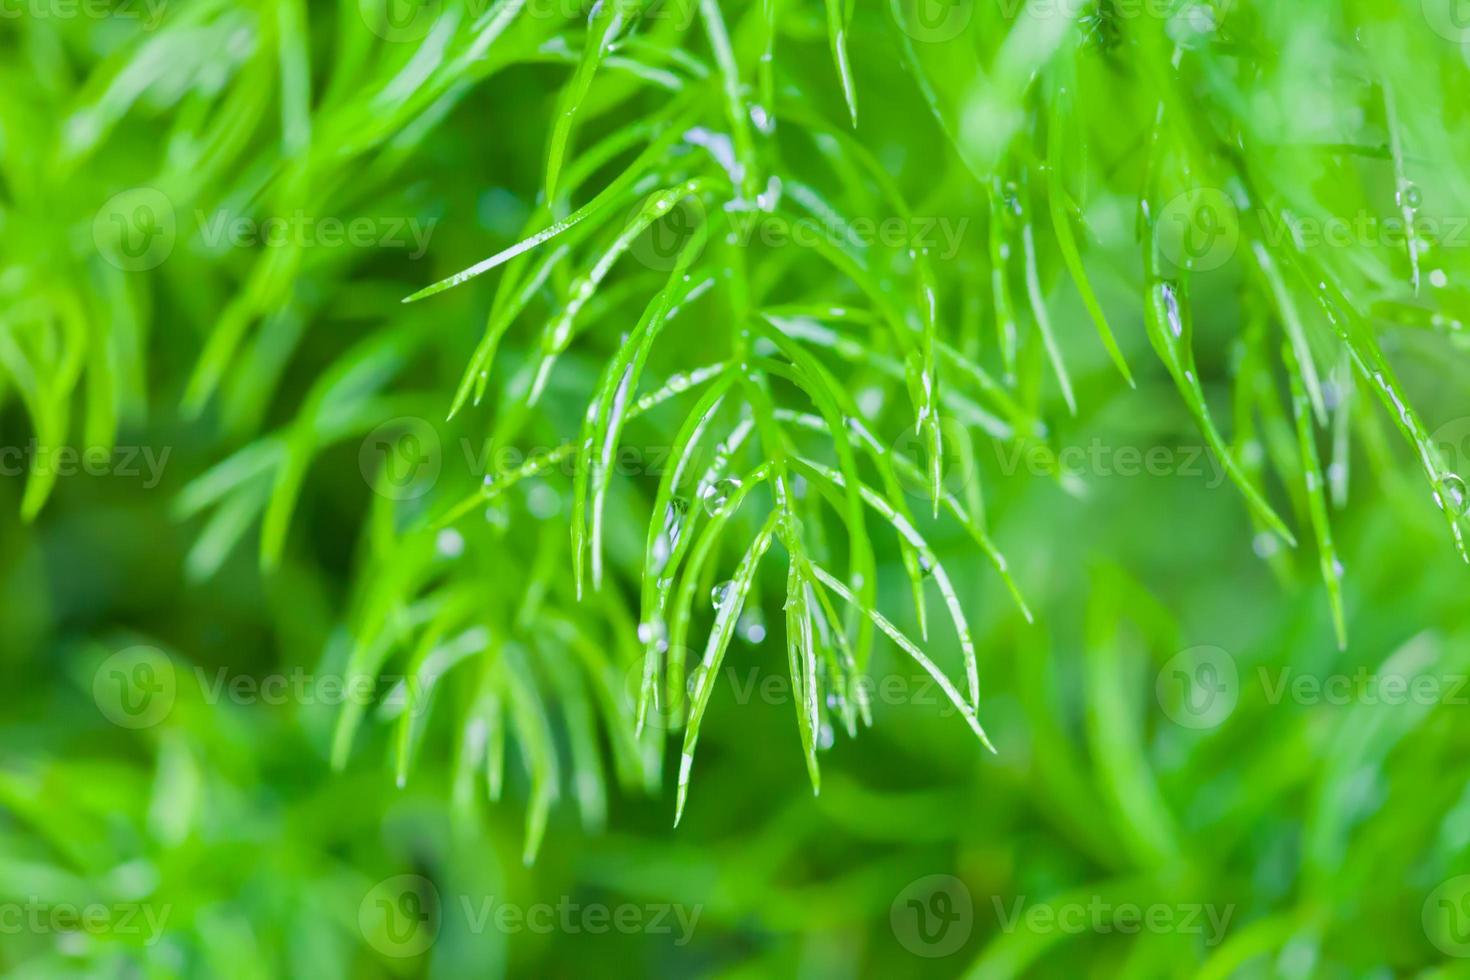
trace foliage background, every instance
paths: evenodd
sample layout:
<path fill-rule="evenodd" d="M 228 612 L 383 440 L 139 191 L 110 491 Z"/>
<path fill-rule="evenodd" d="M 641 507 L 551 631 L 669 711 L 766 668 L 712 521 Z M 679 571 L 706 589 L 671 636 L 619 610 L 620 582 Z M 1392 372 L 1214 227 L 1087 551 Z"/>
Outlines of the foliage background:
<path fill-rule="evenodd" d="M 393 28 L 372 5 L 243 0 L 89 7 L 36 0 L 0 22 L 0 439 L 27 461 L 0 481 L 0 653 L 8 681 L 0 725 L 0 966 L 15 976 L 633 975 L 1459 976 L 1470 950 L 1470 788 L 1465 571 L 1434 495 L 1456 520 L 1465 492 L 1464 245 L 1448 235 L 1466 208 L 1466 40 L 1447 5 L 1387 2 L 1197 5 L 950 5 L 952 20 L 862 4 L 656 4 L 578 93 L 576 61 L 615 11 L 434 4 Z M 873 724 L 850 739 L 822 707 L 821 794 L 811 793 L 787 670 L 783 578 L 767 558 L 703 721 L 687 807 L 672 829 L 681 735 L 634 734 L 640 582 L 658 475 L 646 461 L 674 440 L 694 392 L 629 425 L 622 441 L 644 460 L 608 490 L 608 582 L 577 600 L 568 545 L 575 481 L 553 474 L 480 500 L 486 448 L 552 448 L 574 438 L 609 364 L 669 270 L 640 244 L 598 290 L 538 404 L 528 398 L 543 332 L 651 187 L 630 187 L 546 280 L 504 338 L 484 402 L 443 421 L 505 271 L 405 307 L 400 299 L 540 229 L 557 117 L 576 106 L 560 214 L 617 180 L 629 152 L 572 175 L 589 148 L 656 118 L 683 94 L 710 132 L 728 127 L 710 8 L 729 25 L 741 99 L 780 107 L 776 136 L 756 132 L 745 164 L 783 180 L 782 214 L 822 201 L 849 219 L 895 213 L 859 156 L 865 147 L 918 215 L 964 227 L 956 253 L 934 257 L 939 337 L 1005 385 L 1000 397 L 955 365 L 918 369 L 972 407 L 945 400 L 946 488 L 983 511 L 1034 623 L 957 520 L 931 520 L 924 479 L 899 489 L 954 584 L 973 630 L 989 754 L 921 671 L 881 636 L 872 653 Z M 922 341 L 917 261 L 874 245 L 854 275 L 790 244 L 730 245 L 714 234 L 693 268 L 744 270 L 757 306 L 899 305 L 912 336 L 856 323 L 856 357 L 813 344 L 886 445 L 925 459 L 901 355 Z M 1403 217 L 1438 220 L 1447 237 L 1419 253 L 1361 230 L 1293 260 L 1336 279 L 1355 313 L 1344 335 L 1315 305 L 1307 272 L 1284 303 L 1250 263 L 1254 215 Z M 375 675 L 442 676 L 412 727 L 368 717 L 345 746 L 338 709 L 319 698 L 210 695 L 214 679 Z M 1139 213 L 1203 188 L 1255 203 L 1232 224 L 1229 262 L 1160 277 L 1139 256 L 1171 247 Z M 771 357 L 738 329 L 757 318 L 722 283 L 671 321 L 650 358 L 646 390 L 736 352 Z M 495 928 L 465 913 L 496 903 L 697 909 L 694 931 Z M 107 672 L 139 646 L 176 684 L 164 716 L 143 727 L 115 723 Z M 370 221 L 365 247 L 290 231 L 284 246 L 209 240 L 210 220 L 296 215 Z M 1203 403 L 1301 543 L 1285 549 L 1217 466 L 1190 408 Z M 1095 331 L 1047 206 L 1074 199 L 1084 265 L 1137 386 L 1123 383 Z M 686 143 L 641 164 L 668 184 L 698 176 L 713 182 L 694 218 L 718 222 L 729 162 Z M 877 606 L 909 635 L 919 635 L 901 548 L 872 520 Z M 1170 372 L 1160 283 L 1189 295 L 1200 400 Z M 163 258 L 120 251 L 109 227 L 139 232 L 139 187 L 167 202 L 176 230 Z M 738 562 L 772 503 L 736 515 L 698 594 L 696 652 L 712 617 L 701 597 Z M 437 478 L 407 494 L 382 480 L 406 428 L 436 445 Z M 403 910 L 402 875 L 438 894 L 432 929 L 385 932 L 376 899 Z M 812 554 L 843 569 L 857 536 L 813 502 L 802 523 Z M 1315 429 L 1302 364 L 1276 355 L 1295 309 L 1331 415 Z M 1352 475 L 1324 537 L 1307 443 Z M 38 447 L 108 447 L 107 473 L 46 476 Z M 488 690 L 509 733 L 501 799 L 490 800 L 484 768 Z M 113 916 L 95 931 L 24 925 L 33 909 L 98 903 Z M 963 657 L 928 580 L 932 657 L 958 679 Z M 1112 909 L 1077 930 L 1008 915 L 1022 909 Z M 1046 422 L 1044 438 L 991 438 L 1006 407 Z M 1124 905 L 1168 910 L 1175 925 L 1126 931 L 1113 916 Z M 1340 697 L 1272 692 L 1298 678 L 1351 678 Z M 994 268 L 1019 314 L 1014 364 L 1008 364 Z M 421 257 L 381 239 L 411 220 L 431 232 Z M 822 134 L 849 125 L 841 65 L 851 64 L 857 147 Z M 1192 713 L 1188 682 L 1219 686 L 1220 715 Z M 1042 326 L 1055 331 L 1077 407 L 1069 412 Z M 1231 916 L 1223 936 L 1180 921 L 1201 906 Z M 1391 394 L 1375 398 L 1370 347 L 1398 372 Z M 157 484 L 122 464 L 133 449 L 165 461 Z M 125 909 L 168 916 L 161 936 L 122 925 Z M 766 9 L 776 11 L 770 92 L 760 66 Z M 1133 473 L 1117 450 L 1161 448 L 1160 466 Z M 834 466 L 832 432 L 790 440 Z M 1428 678 L 1427 697 L 1388 694 L 1388 677 Z M 1339 647 L 1332 618 L 1335 550 L 1347 644 Z M 447 533 L 430 522 L 464 498 L 475 507 Z M 922 915 L 950 911 L 969 904 L 932 943 Z M 1022 236 L 1035 243 L 1038 304 L 1030 300 Z M 1061 474 L 1056 452 L 1106 446 Z M 352 660 L 382 632 L 383 664 Z"/>

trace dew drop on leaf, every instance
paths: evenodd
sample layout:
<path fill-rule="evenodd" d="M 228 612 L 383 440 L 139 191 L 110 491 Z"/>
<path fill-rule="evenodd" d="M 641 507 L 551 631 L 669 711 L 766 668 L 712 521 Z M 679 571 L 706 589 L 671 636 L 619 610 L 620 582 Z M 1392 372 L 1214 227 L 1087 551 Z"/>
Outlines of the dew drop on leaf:
<path fill-rule="evenodd" d="M 1453 513 L 1460 516 L 1465 516 L 1470 508 L 1470 495 L 1467 491 L 1466 482 L 1456 473 L 1446 473 L 1441 478 L 1440 484 L 1442 491 L 1443 505 Z"/>
<path fill-rule="evenodd" d="M 816 745 L 817 749 L 825 751 L 831 748 L 835 743 L 835 733 L 833 727 L 827 723 L 823 723 L 817 733 Z"/>
<path fill-rule="evenodd" d="M 740 480 L 733 478 L 726 478 L 704 488 L 701 495 L 701 499 L 705 510 L 710 517 L 718 518 L 727 512 L 730 501 L 741 485 Z"/>
<path fill-rule="evenodd" d="M 660 620 L 638 624 L 637 635 L 640 642 L 646 645 L 662 641 L 666 634 L 664 623 Z"/>

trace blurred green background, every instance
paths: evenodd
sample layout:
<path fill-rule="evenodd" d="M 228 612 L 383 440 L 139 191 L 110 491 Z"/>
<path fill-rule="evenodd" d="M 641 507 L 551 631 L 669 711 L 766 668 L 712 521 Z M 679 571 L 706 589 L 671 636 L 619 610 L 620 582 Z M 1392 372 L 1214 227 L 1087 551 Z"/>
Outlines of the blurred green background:
<path fill-rule="evenodd" d="M 373 4 L 265 0 L 25 1 L 0 12 L 0 661 L 0 969 L 12 976 L 633 976 L 1470 977 L 1470 578 L 1456 552 L 1470 452 L 1464 343 L 1470 33 L 1439 3 L 837 3 Z M 661 526 L 653 502 L 701 386 L 680 373 L 727 362 L 762 378 L 719 405 L 691 471 L 762 404 L 811 413 L 813 383 L 768 387 L 787 349 L 747 325 L 762 318 L 811 346 L 881 447 L 923 463 L 922 378 L 942 385 L 944 484 L 997 545 L 1034 622 L 960 520 L 931 514 L 929 486 L 910 474 L 880 495 L 912 513 L 930 547 L 926 641 L 893 529 L 870 512 L 877 607 L 963 688 L 963 657 L 931 573 L 942 562 L 971 627 L 988 752 L 932 677 L 880 634 L 865 672 L 872 720 L 850 738 L 827 666 L 814 738 L 822 791 L 809 784 L 788 657 L 782 539 L 755 578 L 715 683 L 677 829 L 681 711 L 635 721 L 646 646 L 639 597 Z M 623 429 L 603 526 L 608 572 L 580 595 L 571 575 L 577 433 L 624 344 L 701 222 L 713 230 L 634 394 L 663 393 Z M 519 264 L 409 306 L 399 301 L 596 200 L 599 215 L 530 255 L 557 255 L 508 320 L 483 400 L 444 420 L 504 283 L 539 267 Z M 730 519 L 694 589 L 690 658 L 702 656 L 724 586 L 776 500 L 763 489 L 731 517 L 691 485 L 675 500 L 688 533 Z M 850 572 L 858 542 L 814 484 L 790 483 L 813 560 Z M 1239 465 L 1296 534 L 1289 548 L 1245 502 L 1199 427 L 1186 372 Z M 1192 306 L 1190 369 L 1173 372 L 1146 299 L 1176 293 Z M 1124 383 L 1096 332 L 1060 229 L 1071 231 L 1136 387 Z M 906 373 L 905 346 L 920 344 L 928 274 L 950 361 Z M 805 429 L 779 415 L 786 447 L 834 466 L 853 433 Z M 633 226 L 648 191 L 697 177 L 706 189 L 645 231 Z M 808 222 L 816 245 L 740 221 L 746 188 L 771 197 L 746 213 Z M 1152 222 L 1176 207 L 1217 252 L 1184 250 Z M 1286 219 L 1349 230 L 1293 250 L 1271 231 Z M 1348 297 L 1347 327 L 1314 305 L 1314 269 Z M 732 474 L 775 458 L 765 429 L 736 451 Z M 571 118 L 560 188 L 546 199 L 558 118 Z M 518 482 L 505 472 L 562 445 L 571 454 Z M 1294 258 L 1278 290 L 1251 245 Z M 902 210 L 905 242 L 857 240 Z M 546 327 L 581 301 L 573 338 L 557 347 Z M 531 380 L 550 349 L 560 355 L 538 402 Z M 622 259 L 583 293 L 580 276 L 607 254 Z M 603 29 L 619 38 L 596 64 L 583 56 Z M 639 158 L 661 119 L 678 140 Z M 1225 201 L 1227 224 L 1195 201 L 1201 188 Z M 1346 646 L 1338 645 L 1330 586 L 1339 582 Z"/>

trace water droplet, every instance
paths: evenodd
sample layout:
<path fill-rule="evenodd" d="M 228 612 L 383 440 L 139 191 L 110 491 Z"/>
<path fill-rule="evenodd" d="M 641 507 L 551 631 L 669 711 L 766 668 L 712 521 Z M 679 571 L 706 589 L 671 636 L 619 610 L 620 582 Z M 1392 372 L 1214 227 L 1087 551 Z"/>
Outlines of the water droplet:
<path fill-rule="evenodd" d="M 686 696 L 692 696 L 698 692 L 702 686 L 708 672 L 706 667 L 703 663 L 699 663 L 687 676 L 685 690 Z"/>
<path fill-rule="evenodd" d="M 527 497 L 527 508 L 533 517 L 539 520 L 548 520 L 555 517 L 561 512 L 562 502 L 560 494 L 548 484 L 538 481 L 530 487 Z"/>
<path fill-rule="evenodd" d="M 436 550 L 442 556 L 448 558 L 455 558 L 462 554 L 464 549 L 464 540 L 460 532 L 452 528 L 447 528 L 440 531 L 436 539 Z"/>
<path fill-rule="evenodd" d="M 683 517 L 688 508 L 688 501 L 681 497 L 673 497 L 666 508 L 663 526 L 653 545 L 654 574 L 661 572 L 673 551 L 678 545 L 683 527 Z"/>
<path fill-rule="evenodd" d="M 825 751 L 831 748 L 835 743 L 835 733 L 833 727 L 827 723 L 823 723 L 817 733 L 816 744 L 817 749 Z"/>
<path fill-rule="evenodd" d="M 1175 338 L 1181 338 L 1183 334 L 1183 322 L 1177 293 L 1174 284 L 1167 281 L 1160 281 L 1159 288 L 1164 302 L 1166 315 L 1169 324 L 1170 330 Z"/>
<path fill-rule="evenodd" d="M 759 609 L 753 607 L 744 612 L 737 623 L 737 630 L 746 641 L 752 644 L 759 644 L 766 638 L 767 632 L 763 613 Z"/>
<path fill-rule="evenodd" d="M 652 571 L 656 574 L 662 571 L 667 563 L 672 551 L 672 543 L 667 533 L 660 533 L 654 540 L 652 551 Z"/>
<path fill-rule="evenodd" d="M 701 493 L 701 500 L 705 510 L 708 515 L 715 518 L 723 516 L 728 510 L 731 499 L 741 486 L 741 482 L 735 478 L 725 478 L 711 485 L 705 486 Z"/>
<path fill-rule="evenodd" d="M 1457 515 L 1465 516 L 1470 508 L 1470 494 L 1467 490 L 1465 482 L 1457 473 L 1446 473 L 1441 477 L 1440 484 L 1443 493 L 1442 497 L 1443 505 Z"/>
<path fill-rule="evenodd" d="M 666 634 L 666 627 L 660 619 L 652 622 L 640 623 L 637 629 L 637 635 L 640 642 L 646 645 L 662 641 Z"/>
<path fill-rule="evenodd" d="M 714 608 L 718 610 L 722 608 L 732 595 L 734 583 L 730 579 L 714 586 L 711 592 L 711 597 Z"/>
<path fill-rule="evenodd" d="M 1280 544 L 1276 537 L 1268 532 L 1260 532 L 1253 539 L 1252 546 L 1256 555 L 1263 559 L 1270 558 L 1278 552 Z"/>

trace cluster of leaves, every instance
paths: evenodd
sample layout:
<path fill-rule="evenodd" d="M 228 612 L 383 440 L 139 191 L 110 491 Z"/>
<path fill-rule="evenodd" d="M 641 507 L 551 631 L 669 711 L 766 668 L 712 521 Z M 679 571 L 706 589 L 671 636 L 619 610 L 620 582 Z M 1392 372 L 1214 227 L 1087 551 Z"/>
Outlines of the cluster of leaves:
<path fill-rule="evenodd" d="M 785 553 L 784 632 L 800 740 L 814 788 L 820 749 L 870 717 L 862 682 L 880 633 L 929 673 L 981 742 L 979 667 L 966 605 L 929 538 L 940 519 L 955 521 L 1026 608 L 988 528 L 970 440 L 976 436 L 1040 450 L 1065 488 L 1080 484 L 1050 453 L 1053 415 L 1079 410 L 1072 365 L 1104 353 L 1131 384 L 1146 337 L 1279 563 L 1294 540 L 1276 498 L 1310 529 L 1340 638 L 1346 630 L 1330 512 L 1346 503 L 1351 432 L 1388 458 L 1375 401 L 1409 443 L 1459 547 L 1466 493 L 1391 367 L 1383 338 L 1416 331 L 1458 348 L 1466 257 L 1414 233 L 1430 216 L 1467 213 L 1464 110 L 1447 96 L 1464 77 L 1463 51 L 1384 0 L 1286 10 L 1181 3 L 1169 16 L 1124 17 L 1110 2 L 1067 16 L 1067 4 L 971 5 L 963 28 L 939 42 L 916 29 L 914 9 L 755 2 L 603 0 L 581 17 L 525 2 L 447 3 L 406 33 L 343 2 L 334 23 L 316 22 L 300 0 L 191 4 L 147 34 L 108 41 L 78 85 L 67 38 L 33 27 L 16 42 L 41 72 L 5 80 L 36 97 L 0 103 L 0 127 L 44 138 L 5 141 L 4 375 L 43 444 L 66 442 L 72 403 L 86 403 L 85 442 L 105 446 L 147 407 L 149 327 L 177 306 L 210 325 L 178 397 L 234 450 L 180 494 L 180 515 L 204 518 L 189 569 L 211 577 L 259 523 L 261 568 L 272 574 L 290 558 L 294 515 L 315 461 L 393 418 L 447 416 L 490 448 L 538 441 L 555 446 L 504 472 L 442 480 L 406 502 L 376 475 L 337 658 L 354 678 L 402 664 L 408 707 L 387 714 L 400 783 L 430 731 L 421 697 L 448 715 L 459 793 L 480 773 L 498 798 L 512 741 L 531 777 L 525 857 L 533 858 L 563 781 L 559 733 L 565 731 L 580 813 L 595 826 L 606 809 L 600 725 L 623 786 L 655 786 L 667 733 L 682 732 L 676 813 L 682 813 L 701 726 L 731 641 L 759 608 L 771 545 Z M 248 255 L 180 254 L 150 278 L 122 273 L 76 234 L 96 204 L 76 187 L 156 186 L 181 208 L 232 201 L 267 214 L 416 211 L 415 159 L 488 78 L 549 64 L 560 73 L 540 170 L 515 243 L 407 297 L 357 250 L 283 246 Z M 857 218 L 973 215 L 983 218 L 985 239 L 942 259 L 923 246 L 823 237 L 809 249 L 751 244 L 752 226 L 851 228 Z M 1232 432 L 1217 426 L 1197 359 L 1191 296 L 1200 285 L 1239 304 L 1241 329 L 1230 339 Z M 1388 210 L 1407 224 L 1406 247 L 1310 245 L 1302 222 Z M 1229 206 L 1238 277 L 1203 269 L 1176 236 L 1221 218 L 1205 190 Z M 635 438 L 671 449 L 654 487 L 615 481 L 618 448 Z M 957 636 L 964 681 L 926 652 L 931 581 Z M 369 324 L 367 338 L 324 356 L 307 334 L 331 321 Z M 120 174 L 102 165 L 119 141 L 155 141 L 152 169 Z M 1096 338 L 1055 320 L 1052 284 L 1064 280 L 1080 298 Z M 465 322 L 486 323 L 452 399 L 437 367 L 464 353 Z M 903 65 L 908 90 L 869 94 L 862 83 L 867 62 Z M 879 557 L 897 551 L 913 609 L 886 602 Z M 320 369 L 300 404 L 290 403 L 289 366 L 308 349 Z M 343 712 L 332 761 L 346 765 L 364 712 Z M 34 517 L 51 491 L 52 476 L 33 474 L 21 509 Z M 1133 302 L 1105 313 L 1103 277 Z M 478 236 L 434 253 L 439 263 L 482 246 Z M 1302 104 L 1303 72 L 1332 80 Z M 803 56 L 813 43 L 830 49 L 831 66 Z"/>

